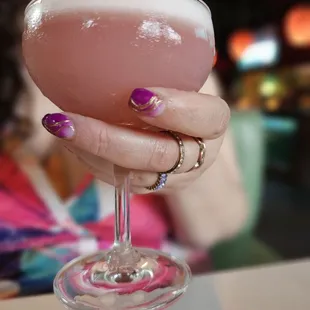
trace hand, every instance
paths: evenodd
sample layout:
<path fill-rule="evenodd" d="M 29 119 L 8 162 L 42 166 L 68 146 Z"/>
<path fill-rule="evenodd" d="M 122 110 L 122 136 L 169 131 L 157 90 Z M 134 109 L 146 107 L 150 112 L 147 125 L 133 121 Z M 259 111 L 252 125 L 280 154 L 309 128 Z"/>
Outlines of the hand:
<path fill-rule="evenodd" d="M 114 180 L 111 168 L 111 163 L 124 168 L 130 171 L 132 192 L 140 194 L 151 193 L 145 188 L 153 185 L 158 177 L 158 173 L 167 171 L 174 167 L 179 157 L 179 147 L 174 138 L 166 133 L 146 130 L 140 130 L 108 124 L 102 121 L 71 113 L 61 114 L 47 114 L 43 119 L 43 125 L 49 132 L 62 139 L 62 143 L 82 161 L 94 176 L 107 183 L 114 184 Z M 220 98 L 196 93 L 160 88 L 150 88 L 146 89 L 137 89 L 133 91 L 129 105 L 141 120 L 154 127 L 177 132 L 183 141 L 185 148 L 185 156 L 184 163 L 175 173 L 168 176 L 167 184 L 161 192 L 165 193 L 186 187 L 206 171 L 214 162 L 221 146 L 230 117 L 230 111 L 226 103 Z M 199 154 L 199 147 L 193 137 L 201 137 L 206 144 L 206 155 L 204 163 L 199 169 L 188 172 L 197 162 Z"/>

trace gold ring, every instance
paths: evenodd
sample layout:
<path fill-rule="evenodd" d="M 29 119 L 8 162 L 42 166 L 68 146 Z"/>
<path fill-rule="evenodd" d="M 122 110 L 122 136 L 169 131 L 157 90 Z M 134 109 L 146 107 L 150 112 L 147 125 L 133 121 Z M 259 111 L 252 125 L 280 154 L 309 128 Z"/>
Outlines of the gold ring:
<path fill-rule="evenodd" d="M 178 134 L 172 131 L 162 131 L 165 133 L 169 134 L 177 143 L 179 147 L 179 155 L 176 163 L 173 167 L 173 168 L 166 172 L 164 173 L 168 174 L 172 174 L 176 172 L 176 171 L 180 169 L 184 162 L 185 156 L 185 149 L 183 141 Z"/>
<path fill-rule="evenodd" d="M 198 143 L 199 147 L 199 154 L 198 159 L 196 163 L 188 172 L 190 172 L 199 168 L 204 164 L 206 152 L 206 145 L 202 138 L 197 138 L 193 137 L 194 140 Z"/>

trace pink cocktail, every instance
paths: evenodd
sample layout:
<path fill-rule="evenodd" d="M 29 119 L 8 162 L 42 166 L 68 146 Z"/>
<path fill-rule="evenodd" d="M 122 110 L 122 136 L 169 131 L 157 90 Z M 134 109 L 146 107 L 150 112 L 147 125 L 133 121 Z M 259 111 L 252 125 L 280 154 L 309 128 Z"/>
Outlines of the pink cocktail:
<path fill-rule="evenodd" d="M 64 110 L 98 118 L 115 123 L 130 123 L 135 121 L 133 114 L 127 107 L 129 96 L 132 90 L 137 87 L 160 87 L 175 88 L 190 91 L 198 91 L 207 78 L 212 66 L 214 54 L 214 38 L 212 25 L 208 10 L 201 10 L 201 4 L 194 0 L 170 1 L 121 1 L 125 6 L 113 5 L 119 1 L 92 0 L 86 1 L 51 1 L 47 4 L 36 1 L 29 9 L 27 15 L 31 17 L 27 20 L 24 35 L 23 49 L 26 62 L 30 74 L 45 96 Z"/>
<path fill-rule="evenodd" d="M 31 76 L 45 96 L 65 111 L 72 112 L 100 119 L 106 122 L 122 125 L 144 126 L 127 106 L 130 94 L 134 88 L 153 87 L 174 88 L 189 91 L 198 91 L 207 79 L 212 67 L 215 49 L 213 29 L 210 10 L 201 0 L 35 0 L 26 8 L 25 29 L 23 39 L 23 51 L 26 64 Z M 122 219 L 117 215 L 115 244 L 111 250 L 86 257 L 78 258 L 62 268 L 56 277 L 54 284 L 56 296 L 70 309 L 155 309 L 163 308 L 177 300 L 185 291 L 190 281 L 191 273 L 186 263 L 161 252 L 148 249 L 136 249 L 131 246 L 130 235 L 128 202 L 123 199 L 116 199 L 117 214 L 123 209 Z M 128 181 L 115 190 L 118 197 L 128 197 Z"/>

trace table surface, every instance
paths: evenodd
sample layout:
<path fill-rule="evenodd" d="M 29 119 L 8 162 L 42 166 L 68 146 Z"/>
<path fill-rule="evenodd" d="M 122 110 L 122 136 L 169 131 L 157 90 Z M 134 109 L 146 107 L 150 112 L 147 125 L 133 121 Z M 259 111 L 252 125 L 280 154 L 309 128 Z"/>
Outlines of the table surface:
<path fill-rule="evenodd" d="M 194 310 L 284 310 L 303 310 L 310 309 L 310 260 L 301 261 L 262 267 L 208 275 L 206 276 L 195 277 L 186 295 L 176 304 L 169 309 L 176 310 L 187 310 L 191 308 Z M 16 299 L 0 302 L 0 310 L 6 310 L 29 309 L 60 310 L 64 309 L 52 294 L 38 297 Z"/>

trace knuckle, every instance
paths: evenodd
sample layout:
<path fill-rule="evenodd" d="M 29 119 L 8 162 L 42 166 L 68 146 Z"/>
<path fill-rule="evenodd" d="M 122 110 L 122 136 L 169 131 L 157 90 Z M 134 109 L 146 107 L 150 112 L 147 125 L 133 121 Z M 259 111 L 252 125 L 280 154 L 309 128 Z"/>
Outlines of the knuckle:
<path fill-rule="evenodd" d="M 171 161 L 171 153 L 173 154 L 175 152 L 171 152 L 171 146 L 169 145 L 171 144 L 166 141 L 156 140 L 152 146 L 151 150 L 147 159 L 146 166 L 148 170 L 153 171 L 165 171 L 171 168 L 167 167 L 168 162 L 168 166 Z"/>
<path fill-rule="evenodd" d="M 93 140 L 93 142 L 90 141 L 91 147 L 90 145 L 91 153 L 92 153 L 96 156 L 101 157 L 106 153 L 109 148 L 111 140 L 109 136 L 109 132 L 108 132 L 107 128 L 103 127 L 101 128 L 100 128 L 97 134 L 97 138 Z"/>

